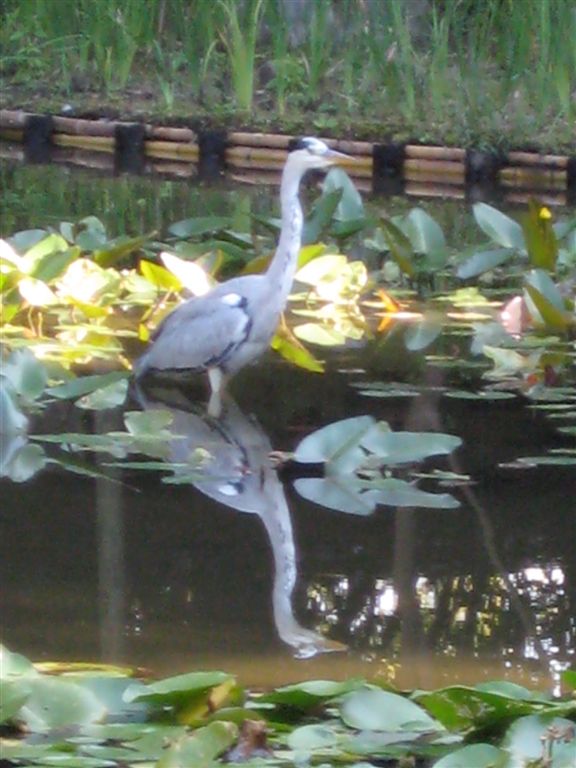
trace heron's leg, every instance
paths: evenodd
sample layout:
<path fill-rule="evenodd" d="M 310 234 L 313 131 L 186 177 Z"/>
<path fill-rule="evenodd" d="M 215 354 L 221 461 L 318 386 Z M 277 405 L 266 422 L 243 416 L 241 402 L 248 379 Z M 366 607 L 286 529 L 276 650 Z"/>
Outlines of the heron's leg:
<path fill-rule="evenodd" d="M 221 416 L 222 408 L 222 399 L 221 397 L 225 386 L 226 378 L 220 368 L 208 368 L 208 374 L 211 390 L 211 394 L 207 410 L 209 417 L 218 418 Z"/>

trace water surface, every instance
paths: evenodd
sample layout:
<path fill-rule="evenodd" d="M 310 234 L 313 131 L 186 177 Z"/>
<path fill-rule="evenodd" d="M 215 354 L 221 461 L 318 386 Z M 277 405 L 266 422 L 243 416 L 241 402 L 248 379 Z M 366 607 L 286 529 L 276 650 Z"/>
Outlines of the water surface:
<path fill-rule="evenodd" d="M 576 644 L 575 467 L 543 466 L 519 469 L 514 460 L 568 445 L 553 423 L 521 397 L 487 403 L 446 398 L 445 387 L 474 387 L 476 373 L 447 368 L 420 354 L 409 354 L 393 335 L 324 352 L 329 371 L 323 376 L 296 370 L 272 355 L 236 378 L 222 420 L 206 418 L 203 388 L 132 393 L 128 408 L 171 408 L 179 433 L 188 435 L 188 446 L 209 444 L 219 456 L 218 472 L 193 484 L 166 485 L 158 474 L 105 467 L 110 458 L 97 456 L 93 463 L 114 478 L 94 480 L 49 467 L 24 485 L 1 481 L 2 640 L 10 647 L 36 659 L 89 659 L 140 665 L 160 673 L 220 667 L 237 673 L 244 682 L 268 686 L 309 677 L 378 676 L 412 688 L 501 677 L 552 687 L 558 671 L 572 661 Z M 425 465 L 471 475 L 472 485 L 446 489 L 462 503 L 456 510 L 380 508 L 366 517 L 335 511 L 303 499 L 294 486 L 303 469 L 289 465 L 277 472 L 268 461 L 269 450 L 291 451 L 307 433 L 337 420 L 365 413 L 389 422 L 394 429 L 443 431 L 462 437 L 464 446 L 452 457 Z M 241 232 L 251 212 L 275 210 L 275 192 L 190 187 L 183 183 L 127 178 L 104 180 L 51 168 L 12 167 L 2 172 L 16 203 L 4 214 L 5 231 L 98 213 L 113 233 L 146 231 L 190 215 L 234 214 Z M 122 429 L 122 408 L 94 414 L 60 403 L 34 419 L 30 432 L 107 431 Z M 369 381 L 420 385 L 418 397 L 367 398 L 355 384 Z M 464 204 L 450 204 L 438 218 L 453 221 L 451 240 L 471 227 Z M 415 202 L 387 200 L 380 203 L 390 214 Z"/>

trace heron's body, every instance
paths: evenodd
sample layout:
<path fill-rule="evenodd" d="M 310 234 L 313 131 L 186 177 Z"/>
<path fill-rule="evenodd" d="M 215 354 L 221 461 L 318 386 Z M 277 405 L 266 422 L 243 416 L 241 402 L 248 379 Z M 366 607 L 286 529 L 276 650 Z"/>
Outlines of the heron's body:
<path fill-rule="evenodd" d="M 206 294 L 188 300 L 167 316 L 157 329 L 153 337 L 153 344 L 135 365 L 136 375 L 140 376 L 150 370 L 163 371 L 208 371 L 213 392 L 218 392 L 226 379 L 257 358 L 268 348 L 287 300 L 296 270 L 301 241 L 303 218 L 298 195 L 300 180 L 308 168 L 319 168 L 334 164 L 342 155 L 331 150 L 317 139 L 302 139 L 302 147 L 289 154 L 283 173 L 281 189 L 282 227 L 277 250 L 267 271 L 263 274 L 236 277 L 217 286 Z"/>

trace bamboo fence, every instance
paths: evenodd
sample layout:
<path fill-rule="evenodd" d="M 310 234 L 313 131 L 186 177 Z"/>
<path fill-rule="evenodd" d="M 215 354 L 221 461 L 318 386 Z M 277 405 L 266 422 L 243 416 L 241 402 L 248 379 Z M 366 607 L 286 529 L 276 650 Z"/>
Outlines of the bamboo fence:
<path fill-rule="evenodd" d="M 146 172 L 158 171 L 186 179 L 196 174 L 196 165 L 202 164 L 206 153 L 222 167 L 228 167 L 234 177 L 247 183 L 277 183 L 294 136 L 230 131 L 226 134 L 213 134 L 208 142 L 191 128 L 132 123 L 102 119 L 93 120 L 64 116 L 41 116 L 14 110 L 0 110 L 0 138 L 7 142 L 24 144 L 23 158 L 35 142 L 62 153 L 56 160 L 98 167 L 97 153 L 117 156 L 128 146 L 130 150 L 141 154 Z M 508 200 L 521 200 L 535 194 L 553 204 L 565 204 L 576 199 L 576 157 L 518 151 L 499 156 L 461 148 L 413 144 L 395 145 L 341 139 L 325 138 L 327 145 L 351 156 L 345 168 L 363 190 L 372 191 L 382 179 L 396 182 L 408 195 L 465 198 L 471 188 L 478 184 L 498 187 Z M 89 153 L 89 159 L 81 160 L 82 153 Z M 12 150 L 10 157 L 21 157 Z"/>

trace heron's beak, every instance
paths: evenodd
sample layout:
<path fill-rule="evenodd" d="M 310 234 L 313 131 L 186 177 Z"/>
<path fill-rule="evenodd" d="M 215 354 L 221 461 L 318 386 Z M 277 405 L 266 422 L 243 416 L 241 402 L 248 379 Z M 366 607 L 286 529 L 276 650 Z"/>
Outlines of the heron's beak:
<path fill-rule="evenodd" d="M 354 162 L 355 158 L 351 156 L 341 152 L 331 149 L 329 149 L 325 156 L 329 161 L 330 165 L 346 165 Z"/>

